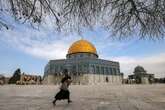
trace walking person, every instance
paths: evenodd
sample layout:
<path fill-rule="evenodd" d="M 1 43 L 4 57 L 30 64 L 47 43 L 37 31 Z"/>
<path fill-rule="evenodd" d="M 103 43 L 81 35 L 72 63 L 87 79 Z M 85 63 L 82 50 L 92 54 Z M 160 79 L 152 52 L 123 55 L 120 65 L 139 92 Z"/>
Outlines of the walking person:
<path fill-rule="evenodd" d="M 72 81 L 71 82 L 71 78 L 67 73 L 63 79 L 62 77 L 61 83 L 60 90 L 55 96 L 55 98 L 53 102 L 53 105 L 56 105 L 56 101 L 59 100 L 63 100 L 67 99 L 69 104 L 70 103 L 72 102 L 70 99 L 70 92 L 68 88 Z"/>

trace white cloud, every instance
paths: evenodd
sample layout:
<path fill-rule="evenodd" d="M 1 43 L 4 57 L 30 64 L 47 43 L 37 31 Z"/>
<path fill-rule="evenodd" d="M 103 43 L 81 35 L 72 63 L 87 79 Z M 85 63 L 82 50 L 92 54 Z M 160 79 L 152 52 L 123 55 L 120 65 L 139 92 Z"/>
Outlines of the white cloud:
<path fill-rule="evenodd" d="M 6 18 L 10 21 L 8 22 L 13 22 L 13 27 L 15 28 L 8 30 L 0 31 L 0 41 L 7 43 L 10 46 L 33 56 L 48 60 L 50 59 L 54 59 L 65 58 L 69 45 L 78 37 L 74 37 L 75 35 L 65 37 L 64 35 L 61 35 L 54 31 L 53 25 L 50 24 L 50 22 L 46 22 L 45 24 L 41 25 L 40 29 L 38 30 L 33 29 L 32 27 L 27 24 L 20 24 L 16 22 L 15 21 L 14 23 L 11 18 Z M 49 20 L 46 21 L 50 21 L 50 18 Z"/>
<path fill-rule="evenodd" d="M 61 37 L 63 38 L 59 39 L 56 39 L 56 35 L 53 39 L 48 39 L 46 36 L 48 35 L 43 32 L 33 32 L 29 34 L 28 34 L 30 32 L 24 32 L 27 33 L 27 34 L 23 35 L 25 34 L 21 32 L 15 31 L 9 31 L 3 34 L 3 38 L 0 38 L 0 40 L 1 40 L 8 43 L 11 46 L 31 55 L 33 55 L 33 56 L 45 59 L 54 59 L 65 58 L 65 56 L 67 52 L 69 46 L 74 39 L 75 38 L 68 38 L 60 36 Z M 38 37 L 39 36 L 41 37 Z"/>

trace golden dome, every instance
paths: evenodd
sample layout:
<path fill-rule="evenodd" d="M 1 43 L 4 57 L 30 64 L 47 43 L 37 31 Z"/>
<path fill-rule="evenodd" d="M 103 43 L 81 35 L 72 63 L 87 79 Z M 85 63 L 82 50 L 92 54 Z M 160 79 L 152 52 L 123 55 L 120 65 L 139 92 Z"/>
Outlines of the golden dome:
<path fill-rule="evenodd" d="M 97 55 L 97 53 L 96 49 L 93 44 L 92 44 L 86 40 L 79 40 L 75 42 L 71 45 L 71 46 L 68 51 L 68 54 L 81 53 L 92 53 Z"/>

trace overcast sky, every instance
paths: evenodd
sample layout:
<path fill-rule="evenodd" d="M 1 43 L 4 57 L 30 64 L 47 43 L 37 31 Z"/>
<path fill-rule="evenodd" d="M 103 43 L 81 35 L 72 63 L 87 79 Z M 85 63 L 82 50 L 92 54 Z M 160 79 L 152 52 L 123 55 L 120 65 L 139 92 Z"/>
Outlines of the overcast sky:
<path fill-rule="evenodd" d="M 48 20 L 38 29 L 33 29 L 29 24 L 23 24 L 16 22 L 12 19 L 8 17 L 4 17 L 11 26 L 11 30 L 6 30 L 4 29 L 0 31 L 0 74 L 4 74 L 8 76 L 12 75 L 17 68 L 21 68 L 22 72 L 30 74 L 38 74 L 43 75 L 44 70 L 44 66 L 47 64 L 50 59 L 58 59 L 65 58 L 69 47 L 74 42 L 82 37 L 87 40 L 91 42 L 96 47 L 99 58 L 114 61 L 120 62 L 120 68 L 123 73 L 127 76 L 128 74 L 132 74 L 133 70 L 135 66 L 140 65 L 144 67 L 149 73 L 154 73 L 158 77 L 165 77 L 165 40 L 158 41 L 140 40 L 135 39 L 127 40 L 120 41 L 111 39 L 110 35 L 102 29 L 98 28 L 93 31 L 85 31 L 80 35 L 74 33 L 70 34 L 62 34 L 56 33 L 51 22 Z M 135 35 L 136 38 L 136 32 Z"/>

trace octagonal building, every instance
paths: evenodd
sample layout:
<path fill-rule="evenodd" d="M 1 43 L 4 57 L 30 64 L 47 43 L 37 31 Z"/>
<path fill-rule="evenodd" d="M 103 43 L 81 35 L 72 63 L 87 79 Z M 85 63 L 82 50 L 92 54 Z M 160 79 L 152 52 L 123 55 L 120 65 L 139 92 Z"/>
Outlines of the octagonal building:
<path fill-rule="evenodd" d="M 59 84 L 65 72 L 63 71 L 67 71 L 68 73 L 72 78 L 73 82 L 72 84 L 100 84 L 104 83 L 113 84 L 121 84 L 122 82 L 123 76 L 120 72 L 120 69 L 119 62 L 106 60 L 102 59 L 99 59 L 99 56 L 95 47 L 93 44 L 86 40 L 81 39 L 73 43 L 68 50 L 68 52 L 66 56 L 66 59 L 52 60 L 51 59 L 45 67 L 44 74 L 44 78 L 43 83 L 46 84 Z"/>

